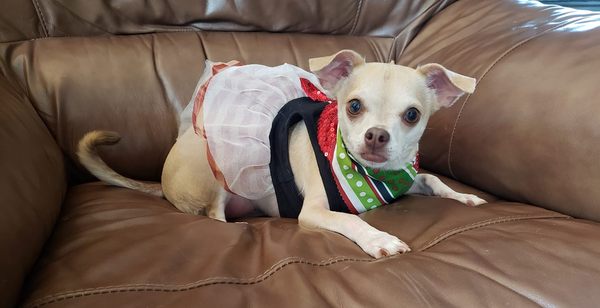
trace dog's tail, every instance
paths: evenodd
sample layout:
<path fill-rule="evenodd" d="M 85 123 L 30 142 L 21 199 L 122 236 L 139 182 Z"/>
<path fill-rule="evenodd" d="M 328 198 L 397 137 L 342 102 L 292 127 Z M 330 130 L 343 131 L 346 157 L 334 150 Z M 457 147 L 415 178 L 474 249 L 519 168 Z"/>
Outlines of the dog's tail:
<path fill-rule="evenodd" d="M 109 131 L 91 131 L 84 136 L 79 142 L 78 146 L 77 155 L 81 163 L 95 176 L 102 181 L 113 185 L 133 189 L 157 196 L 163 197 L 162 188 L 160 184 L 151 184 L 138 181 L 122 176 L 109 167 L 99 156 L 97 152 L 97 146 L 106 145 L 113 145 L 120 141 L 120 136 L 118 133 Z"/>

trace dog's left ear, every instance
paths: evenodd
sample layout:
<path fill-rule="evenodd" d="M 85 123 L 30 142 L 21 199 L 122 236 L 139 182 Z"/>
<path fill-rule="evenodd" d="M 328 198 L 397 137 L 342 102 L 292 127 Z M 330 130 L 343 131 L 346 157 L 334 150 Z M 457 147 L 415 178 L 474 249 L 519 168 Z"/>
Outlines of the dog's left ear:
<path fill-rule="evenodd" d="M 365 63 L 365 61 L 363 57 L 354 51 L 350 50 L 343 50 L 331 56 L 310 59 L 309 62 L 310 69 L 315 73 L 324 89 L 329 90 L 334 89 L 338 82 L 349 75 L 354 68 Z"/>
<path fill-rule="evenodd" d="M 476 85 L 476 79 L 456 73 L 447 69 L 440 64 L 432 63 L 418 67 L 417 71 L 424 75 L 426 79 L 427 86 L 435 91 L 436 97 L 437 97 L 438 107 L 450 107 L 461 96 L 466 93 L 473 93 Z"/>

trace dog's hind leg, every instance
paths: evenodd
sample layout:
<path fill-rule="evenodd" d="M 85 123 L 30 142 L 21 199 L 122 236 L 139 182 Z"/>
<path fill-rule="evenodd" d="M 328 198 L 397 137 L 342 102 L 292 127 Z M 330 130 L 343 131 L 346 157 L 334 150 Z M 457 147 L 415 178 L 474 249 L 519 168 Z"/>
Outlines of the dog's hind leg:
<path fill-rule="evenodd" d="M 206 215 L 210 218 L 225 222 L 226 222 L 225 208 L 230 197 L 229 193 L 225 189 L 221 187 L 217 193 L 213 201 L 209 205 L 206 209 Z"/>
<path fill-rule="evenodd" d="M 177 208 L 183 212 L 198 215 L 205 215 L 211 218 L 222 221 L 226 221 L 225 208 L 227 203 L 230 198 L 230 194 L 213 178 L 212 174 L 203 175 L 196 172 L 194 177 L 189 174 L 190 169 L 178 168 L 171 169 L 172 167 L 165 163 L 165 168 L 169 168 L 171 171 L 167 181 L 163 181 L 163 185 L 166 198 Z M 210 170 L 205 170 L 205 172 L 210 172 Z"/>
<path fill-rule="evenodd" d="M 229 194 L 215 178 L 210 168 L 206 155 L 206 149 L 205 140 L 194 133 L 193 128 L 190 128 L 179 138 L 170 151 L 165 163 L 162 176 L 162 184 L 165 197 L 177 208 L 183 212 L 194 214 L 203 214 L 218 220 L 225 221 L 225 206 L 229 198 Z"/>

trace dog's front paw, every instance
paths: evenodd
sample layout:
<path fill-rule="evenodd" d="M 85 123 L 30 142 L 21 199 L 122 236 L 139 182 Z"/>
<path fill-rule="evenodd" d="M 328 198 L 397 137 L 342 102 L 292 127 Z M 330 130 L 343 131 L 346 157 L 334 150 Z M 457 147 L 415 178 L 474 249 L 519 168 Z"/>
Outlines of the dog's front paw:
<path fill-rule="evenodd" d="M 357 244 L 368 254 L 375 258 L 380 258 L 386 256 L 394 255 L 398 253 L 402 253 L 410 251 L 410 249 L 408 245 L 396 237 L 389 234 L 385 232 L 377 231 L 365 235 Z"/>
<path fill-rule="evenodd" d="M 457 193 L 454 195 L 448 197 L 455 200 L 456 200 L 468 206 L 478 206 L 482 204 L 487 203 L 487 201 L 478 197 L 478 196 L 471 194 L 467 194 Z"/>

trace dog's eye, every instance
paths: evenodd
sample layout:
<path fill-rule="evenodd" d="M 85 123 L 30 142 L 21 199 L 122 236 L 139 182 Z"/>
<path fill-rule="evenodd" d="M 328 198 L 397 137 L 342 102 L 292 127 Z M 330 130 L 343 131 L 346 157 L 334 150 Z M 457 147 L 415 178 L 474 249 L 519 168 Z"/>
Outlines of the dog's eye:
<path fill-rule="evenodd" d="M 403 119 L 407 124 L 412 125 L 413 125 L 418 122 L 420 118 L 420 114 L 419 110 L 413 107 L 412 107 L 408 109 L 404 112 Z"/>
<path fill-rule="evenodd" d="M 352 99 L 354 100 L 349 101 L 347 109 L 350 114 L 352 115 L 356 115 L 361 112 L 362 105 L 360 101 L 356 99 Z"/>

